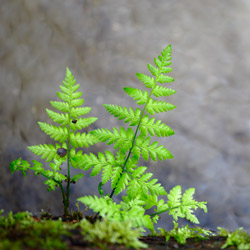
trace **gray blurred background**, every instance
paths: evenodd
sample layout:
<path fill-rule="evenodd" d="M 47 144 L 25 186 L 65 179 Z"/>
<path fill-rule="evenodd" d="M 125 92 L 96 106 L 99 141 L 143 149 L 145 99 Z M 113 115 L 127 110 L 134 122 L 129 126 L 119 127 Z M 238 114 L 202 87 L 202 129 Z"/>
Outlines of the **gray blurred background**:
<path fill-rule="evenodd" d="M 44 179 L 29 172 L 25 180 L 20 173 L 10 174 L 9 162 L 19 157 L 29 160 L 35 159 L 33 155 L 27 150 L 27 146 L 50 142 L 49 137 L 40 131 L 37 121 L 50 122 L 44 108 L 50 108 L 49 100 L 57 100 L 56 94 L 65 75 L 66 65 L 71 69 L 81 87 L 86 105 L 92 107 L 91 116 L 98 116 L 99 120 L 91 128 L 110 128 L 119 124 L 115 118 L 107 116 L 106 110 L 101 105 L 106 103 L 128 106 L 135 104 L 123 91 L 124 86 L 143 86 L 136 77 L 136 72 L 147 73 L 147 63 L 153 64 L 153 60 L 167 44 L 172 44 L 174 70 L 171 74 L 176 81 L 168 85 L 178 92 L 166 100 L 177 106 L 175 110 L 157 116 L 176 131 L 174 136 L 159 140 L 171 151 L 175 158 L 170 160 L 155 163 L 151 161 L 147 163 L 149 169 L 167 189 L 179 184 L 184 188 L 196 187 L 196 199 L 208 201 L 208 214 L 198 213 L 201 225 L 214 229 L 219 226 L 235 229 L 241 226 L 250 231 L 250 110 L 250 0 L 158 0 L 154 1 L 150 0 L 53 0 L 0 0 L 0 11 L 0 159 L 1 164 L 0 185 L 0 208 L 7 212 L 25 210 L 38 212 L 42 209 L 49 210 L 56 214 L 62 214 L 60 190 L 48 193 L 43 183 Z M 97 182 L 86 174 L 85 178 L 71 189 L 71 208 L 76 210 L 75 201 L 77 197 L 88 194 L 97 194 Z M 88 149 L 94 152 L 103 151 L 108 148 L 101 144 Z M 169 217 L 163 215 L 160 226 L 171 226 Z M 105 187 L 108 193 L 110 187 Z"/>

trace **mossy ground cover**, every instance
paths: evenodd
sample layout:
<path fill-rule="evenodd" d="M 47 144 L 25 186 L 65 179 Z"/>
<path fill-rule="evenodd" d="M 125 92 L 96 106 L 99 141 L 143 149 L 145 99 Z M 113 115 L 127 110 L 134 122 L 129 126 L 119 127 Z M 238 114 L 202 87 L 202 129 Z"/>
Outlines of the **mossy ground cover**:
<path fill-rule="evenodd" d="M 208 237 L 202 240 L 197 237 L 187 239 L 186 244 L 181 244 L 171 237 L 167 242 L 165 236 L 142 236 L 138 230 L 132 228 L 129 224 L 113 222 L 101 219 L 97 216 L 87 217 L 83 218 L 81 213 L 76 212 L 67 217 L 53 217 L 47 213 L 42 213 L 40 217 L 34 216 L 27 212 L 22 212 L 15 214 L 11 212 L 6 216 L 0 216 L 0 249 L 3 250 L 42 249 L 73 249 L 71 250 L 85 249 L 160 249 L 221 249 L 226 242 L 230 237 L 218 235 Z M 247 236 L 245 232 L 235 234 L 238 238 L 242 235 Z M 237 249 L 237 246 L 229 246 L 225 249 Z M 240 248 L 238 244 L 238 249 L 249 249 L 247 248 Z M 231 237 L 231 242 L 234 242 Z"/>

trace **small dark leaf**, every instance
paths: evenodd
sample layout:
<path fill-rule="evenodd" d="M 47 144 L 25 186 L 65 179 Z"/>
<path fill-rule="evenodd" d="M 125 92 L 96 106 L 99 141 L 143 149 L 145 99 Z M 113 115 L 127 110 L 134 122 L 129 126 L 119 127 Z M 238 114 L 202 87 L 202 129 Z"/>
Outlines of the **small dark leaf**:
<path fill-rule="evenodd" d="M 57 154 L 61 157 L 63 157 L 67 154 L 67 150 L 63 148 L 58 148 L 57 150 Z"/>

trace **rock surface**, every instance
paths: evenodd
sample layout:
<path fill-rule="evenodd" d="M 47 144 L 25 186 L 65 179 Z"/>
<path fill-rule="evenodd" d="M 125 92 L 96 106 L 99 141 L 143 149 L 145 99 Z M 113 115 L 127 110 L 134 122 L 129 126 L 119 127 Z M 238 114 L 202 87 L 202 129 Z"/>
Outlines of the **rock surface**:
<path fill-rule="evenodd" d="M 95 126 L 109 128 L 119 123 L 113 118 L 106 119 L 107 113 L 101 104 L 108 103 L 129 106 L 132 100 L 124 94 L 122 87 L 139 85 L 135 72 L 147 73 L 146 63 L 153 63 L 153 59 L 170 42 L 173 50 L 173 76 L 176 80 L 171 86 L 178 92 L 167 100 L 175 105 L 177 109 L 158 117 L 175 130 L 176 135 L 161 141 L 169 148 L 175 158 L 167 161 L 148 164 L 149 168 L 167 189 L 179 184 L 185 189 L 191 187 L 197 188 L 196 199 L 208 201 L 208 214 L 199 214 L 201 225 L 214 229 L 219 226 L 235 229 L 241 226 L 250 231 L 250 165 L 250 118 L 249 114 L 250 94 L 250 55 L 250 14 L 250 0 L 207 0 L 203 1 L 193 0 L 185 1 L 175 0 L 163 1 L 139 0 L 135 1 L 125 0 L 116 1 L 108 0 L 80 0 L 70 1 L 28 0 L 16 1 L 2 0 L 0 7 L 0 136 L 1 185 L 0 194 L 0 207 L 8 211 L 26 210 L 37 211 L 50 208 L 56 213 L 61 213 L 61 201 L 54 199 L 60 192 L 47 193 L 42 178 L 34 177 L 32 172 L 25 179 L 18 174 L 11 175 L 8 166 L 10 161 L 20 156 L 30 161 L 34 156 L 25 148 L 30 145 L 50 142 L 47 137 L 39 129 L 36 121 L 49 121 L 45 112 L 50 100 L 55 100 L 59 85 L 64 77 L 66 65 L 71 69 L 81 87 L 86 105 L 93 107 L 91 115 L 100 117 Z M 72 188 L 72 209 L 76 198 L 85 194 L 97 194 L 96 185 L 91 178 L 85 178 L 84 183 Z M 165 226 L 169 222 L 169 218 L 163 216 L 161 226 Z M 90 149 L 95 151 L 104 150 L 104 145 Z"/>

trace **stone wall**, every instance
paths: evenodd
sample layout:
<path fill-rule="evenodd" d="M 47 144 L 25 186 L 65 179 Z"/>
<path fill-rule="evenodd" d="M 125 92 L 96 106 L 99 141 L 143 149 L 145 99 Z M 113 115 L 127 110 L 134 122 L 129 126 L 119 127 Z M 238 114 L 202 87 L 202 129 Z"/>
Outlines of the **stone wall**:
<path fill-rule="evenodd" d="M 136 77 L 135 72 L 147 73 L 146 63 L 153 63 L 153 59 L 170 42 L 173 50 L 173 76 L 176 80 L 171 86 L 178 92 L 167 100 L 178 108 L 158 117 L 175 130 L 176 135 L 160 141 L 171 151 L 175 158 L 164 162 L 148 163 L 149 168 L 167 189 L 179 184 L 185 189 L 191 187 L 197 188 L 196 199 L 208 201 L 208 214 L 199 213 L 200 224 L 214 229 L 218 226 L 225 226 L 232 230 L 242 226 L 250 231 L 250 165 L 250 118 L 249 114 L 250 94 L 250 55 L 250 14 L 250 0 L 206 0 L 202 1 L 160 0 L 155 1 L 145 0 L 112 0 L 53 0 L 22 0 L 16 1 L 2 0 L 0 7 L 0 141 L 0 158 L 1 164 L 0 187 L 0 207 L 8 211 L 29 210 L 35 212 L 49 208 L 55 213 L 62 213 L 59 191 L 48 193 L 41 178 L 36 177 L 30 172 L 25 180 L 19 173 L 11 175 L 8 168 L 10 161 L 18 157 L 31 160 L 34 156 L 25 148 L 30 145 L 50 142 L 48 137 L 40 131 L 36 121 L 49 121 L 45 112 L 50 100 L 55 100 L 59 86 L 64 77 L 66 65 L 71 69 L 81 87 L 86 105 L 93 107 L 91 115 L 100 117 L 94 127 L 110 127 L 120 124 L 113 118 L 106 119 L 107 113 L 101 104 L 106 103 L 130 106 L 131 99 L 123 93 L 123 87 L 140 85 Z M 85 182 L 72 188 L 72 210 L 76 198 L 85 194 L 97 194 L 96 185 L 86 174 Z M 106 149 L 103 144 L 89 149 L 95 152 Z M 169 218 L 162 216 L 162 227 L 169 223 Z"/>

